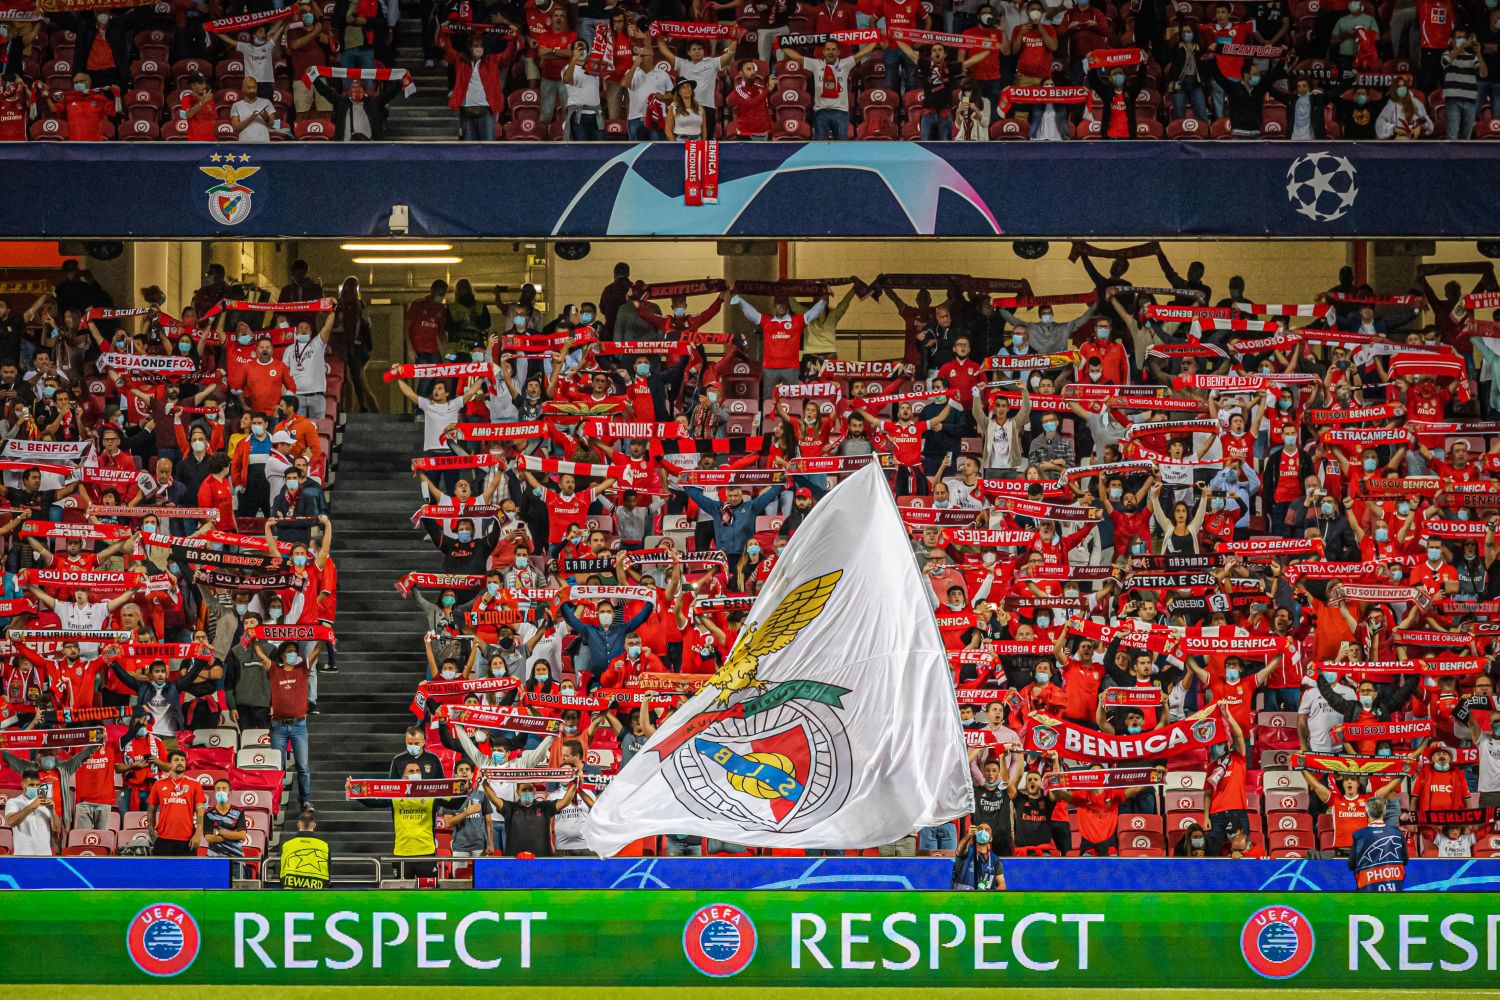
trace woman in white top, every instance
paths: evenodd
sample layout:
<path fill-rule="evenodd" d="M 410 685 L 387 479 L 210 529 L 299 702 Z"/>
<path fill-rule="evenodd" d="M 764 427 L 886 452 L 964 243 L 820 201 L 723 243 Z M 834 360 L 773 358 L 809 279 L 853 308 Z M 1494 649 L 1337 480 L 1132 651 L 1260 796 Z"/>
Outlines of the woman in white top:
<path fill-rule="evenodd" d="M 704 109 L 698 102 L 695 95 L 696 86 L 691 79 L 682 79 L 677 85 L 667 112 L 667 132 L 677 141 L 703 139 L 704 127 Z"/>
<path fill-rule="evenodd" d="M 568 135 L 571 141 L 599 141 L 603 135 L 600 78 L 587 71 L 585 64 L 590 48 L 579 38 L 572 43 L 570 62 L 562 71 L 562 81 L 565 86 L 568 129 Z"/>

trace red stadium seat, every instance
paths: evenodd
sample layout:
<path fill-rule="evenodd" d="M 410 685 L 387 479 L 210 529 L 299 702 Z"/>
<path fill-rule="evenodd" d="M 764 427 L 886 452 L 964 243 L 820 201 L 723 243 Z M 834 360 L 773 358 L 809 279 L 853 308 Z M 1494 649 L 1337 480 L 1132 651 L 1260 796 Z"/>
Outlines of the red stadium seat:
<path fill-rule="evenodd" d="M 535 125 L 540 122 L 541 106 L 541 94 L 538 88 L 523 88 L 512 93 L 507 100 L 507 106 L 511 119 L 512 124 L 528 119 Z"/>
<path fill-rule="evenodd" d="M 1205 139 L 1209 137 L 1209 124 L 1203 120 L 1191 117 L 1180 119 L 1175 119 L 1168 123 L 1166 130 L 1166 139 Z"/>
<path fill-rule="evenodd" d="M 65 121 L 55 118 L 45 118 L 32 123 L 29 130 L 30 141 L 67 141 L 69 137 L 69 128 Z"/>
<path fill-rule="evenodd" d="M 812 131 L 806 120 L 789 115 L 777 121 L 772 134 L 772 141 L 806 141 L 812 139 Z M 790 109 L 784 109 L 785 114 Z"/>
<path fill-rule="evenodd" d="M 69 832 L 65 847 L 65 854 L 71 856 L 101 856 L 116 853 L 116 833 L 110 830 L 75 830 Z"/>
<path fill-rule="evenodd" d="M 993 121 L 990 126 L 989 134 L 991 141 L 1026 141 L 1029 137 L 1029 124 L 1025 121 L 1012 118 L 1001 118 Z"/>
<path fill-rule="evenodd" d="M 508 141 L 544 141 L 544 129 L 540 122 L 538 113 L 534 116 L 529 115 L 517 118 L 504 127 L 504 138 Z"/>
<path fill-rule="evenodd" d="M 334 128 L 330 122 L 317 118 L 296 121 L 294 128 L 294 137 L 300 141 L 331 141 L 334 137 Z"/>
<path fill-rule="evenodd" d="M 121 124 L 117 137 L 125 141 L 157 141 L 162 137 L 159 127 L 154 121 L 138 118 L 132 118 Z"/>

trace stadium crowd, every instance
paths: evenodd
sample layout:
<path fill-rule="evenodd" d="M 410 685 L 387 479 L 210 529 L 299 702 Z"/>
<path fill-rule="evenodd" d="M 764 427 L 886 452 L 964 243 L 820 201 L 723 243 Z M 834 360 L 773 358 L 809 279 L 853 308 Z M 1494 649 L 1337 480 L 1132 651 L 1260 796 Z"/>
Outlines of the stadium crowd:
<path fill-rule="evenodd" d="M 305 0 L 263 11 L 241 4 L 165 3 L 41 14 L 32 0 L 8 0 L 0 16 L 0 140 L 382 140 L 389 103 L 412 91 L 411 69 L 446 62 L 457 135 L 467 140 L 908 139 L 969 141 L 1084 138 L 1471 139 L 1500 137 L 1491 100 L 1500 47 L 1500 12 L 1470 0 L 1264 0 L 1254 3 L 1075 0 L 851 0 L 633 4 L 604 2 L 433 0 L 420 6 L 422 52 L 397 50 L 398 0 Z"/>
<path fill-rule="evenodd" d="M 1023 281 L 923 274 L 764 283 L 639 282 L 623 262 L 596 299 L 543 314 L 528 297 L 453 329 L 443 282 L 406 314 L 414 365 L 390 371 L 424 420 L 425 451 L 413 463 L 441 573 L 413 571 L 398 586 L 425 610 L 428 669 L 392 779 L 417 769 L 441 791 L 456 762 L 481 770 L 471 798 L 452 802 L 455 850 L 579 854 L 592 800 L 688 692 L 723 664 L 780 550 L 836 478 L 873 459 L 887 466 L 951 658 L 978 796 L 973 822 L 924 830 L 884 850 L 960 855 L 1064 852 L 1254 856 L 1344 852 L 1371 812 L 1409 829 L 1414 853 L 1467 856 L 1500 848 L 1491 827 L 1500 798 L 1500 725 L 1489 653 L 1496 610 L 1493 418 L 1491 322 L 1477 318 L 1500 302 L 1488 264 L 1452 268 L 1479 281 L 1471 296 L 1454 279 L 1398 295 L 1379 294 L 1346 271 L 1303 304 L 1255 304 L 1238 278 L 1216 299 L 1196 263 L 1180 275 L 1156 243 L 1112 252 L 1076 244 L 1080 292 L 1036 298 Z M 838 360 L 838 327 L 856 296 L 888 301 L 906 326 L 905 356 L 881 363 Z M 430 802 L 397 828 L 397 852 L 425 856 L 435 844 Z M 674 855 L 741 852 L 735 845 L 682 835 L 644 841 L 637 849 Z M 1207 722 L 1219 738 L 1193 752 L 1151 741 Z M 760 344 L 708 330 L 725 309 L 744 315 Z"/>
<path fill-rule="evenodd" d="M 397 856 L 586 854 L 581 828 L 597 795 L 676 707 L 723 663 L 780 551 L 837 478 L 875 460 L 885 466 L 907 525 L 952 668 L 975 786 L 977 811 L 967 821 L 922 830 L 881 852 L 959 855 L 958 881 L 995 884 L 992 856 L 1062 853 L 1260 858 L 1344 852 L 1369 820 L 1402 825 L 1414 856 L 1470 857 L 1500 852 L 1500 716 L 1491 650 L 1500 628 L 1497 336 L 1500 289 L 1489 263 L 1420 267 L 1417 289 L 1372 289 L 1346 267 L 1330 286 L 1310 281 L 1303 304 L 1261 303 L 1238 277 L 1216 296 L 1198 262 L 1179 273 L 1157 243 L 1112 250 L 1074 244 L 1077 292 L 1039 296 L 1022 280 L 923 273 L 768 282 L 639 281 L 624 262 L 596 299 L 542 313 L 533 288 L 494 308 L 441 281 L 405 310 L 410 362 L 384 373 L 416 407 L 425 440 L 412 464 L 415 517 L 437 551 L 395 584 L 420 613 L 426 672 L 413 678 L 412 724 L 386 775 L 349 778 L 347 796 L 392 811 Z M 239 726 L 242 755 L 269 722 L 270 768 L 290 748 L 305 806 L 307 715 L 315 711 L 317 669 L 330 669 L 336 580 L 318 486 L 326 444 L 304 413 L 338 398 L 333 380 L 320 397 L 294 373 L 307 348 L 353 375 L 360 364 L 358 288 L 327 301 L 302 273 L 271 304 L 213 303 L 230 294 L 215 273 L 179 321 L 154 308 L 114 332 L 39 302 L 28 324 L 0 315 L 31 355 L 29 381 L 0 364 L 0 396 L 8 407 L 8 599 L 10 734 L 86 719 L 80 705 L 110 706 L 133 727 L 98 748 L 6 761 L 24 773 L 5 815 L 17 844 L 31 822 L 29 846 L 49 848 L 111 821 L 108 806 L 146 811 L 161 854 L 224 843 L 174 816 L 242 813 L 264 773 L 239 765 L 216 775 L 201 731 Z M 901 358 L 840 360 L 839 327 L 856 297 L 889 303 L 906 329 Z M 637 843 L 631 850 L 676 855 L 745 853 L 742 846 L 676 834 Z M 160 385 L 122 355 L 190 359 L 194 374 Z M 58 304 L 101 293 L 80 274 L 57 288 Z M 756 329 L 753 339 L 710 330 L 731 310 Z M 45 629 L 86 630 L 45 651 Z M 205 779 L 223 777 L 223 800 L 207 808 Z M 75 443 L 79 468 L 53 469 Z"/>
<path fill-rule="evenodd" d="M 3 472 L 3 657 L 0 661 L 0 744 L 5 747 L 3 850 L 24 854 L 112 852 L 116 847 L 173 856 L 201 849 L 221 855 L 263 850 L 282 792 L 284 751 L 296 760 L 298 801 L 308 804 L 307 717 L 316 711 L 318 672 L 336 669 L 330 626 L 335 613 L 336 577 L 323 486 L 345 372 L 357 369 L 369 335 L 353 280 L 328 299 L 300 261 L 277 294 L 227 283 L 222 265 L 209 264 L 202 285 L 173 317 L 159 287 L 142 288 L 140 305 L 120 308 L 88 270 L 69 260 L 54 290 L 20 306 L 0 296 L 0 468 Z"/>

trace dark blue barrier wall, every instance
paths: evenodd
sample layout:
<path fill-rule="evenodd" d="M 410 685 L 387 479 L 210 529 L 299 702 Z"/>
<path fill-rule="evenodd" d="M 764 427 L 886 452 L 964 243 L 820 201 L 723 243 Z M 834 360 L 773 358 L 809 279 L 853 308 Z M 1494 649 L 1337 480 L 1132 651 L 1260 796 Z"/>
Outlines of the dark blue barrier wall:
<path fill-rule="evenodd" d="M 712 206 L 683 206 L 683 152 L 677 144 L 275 144 L 238 146 L 173 143 L 0 143 L 0 237 L 181 237 L 384 236 L 392 204 L 409 205 L 411 236 L 457 237 L 816 236 L 1270 236 L 1299 237 L 1408 236 L 1479 237 L 1500 234 L 1500 143 L 1240 143 L 1196 142 L 941 143 L 723 143 L 720 202 Z"/>
<path fill-rule="evenodd" d="M 475 887 L 487 889 L 657 889 L 752 890 L 757 889 L 860 890 L 949 889 L 953 862 L 940 858 L 841 858 L 770 857 L 766 858 L 692 858 L 548 859 L 522 860 L 497 858 L 475 860 Z"/>
<path fill-rule="evenodd" d="M 672 859 L 632 858 L 600 860 L 576 859 L 480 859 L 475 862 L 475 887 L 491 889 L 824 889 L 837 890 L 948 889 L 953 862 L 939 858 L 776 858 Z M 1350 891 L 1353 879 L 1344 860 L 1065 859 L 1007 858 L 1004 863 L 1007 889 L 1014 891 L 1150 891 L 1157 892 Z M 1500 859 L 1454 860 L 1418 859 L 1409 865 L 1406 891 L 1500 891 Z"/>
<path fill-rule="evenodd" d="M 230 862 L 226 860 L 199 858 L 168 859 L 97 857 L 30 858 L 0 857 L 0 889 L 227 889 L 230 884 Z"/>
<path fill-rule="evenodd" d="M 1190 892 L 1227 891 L 1352 891 L 1353 879 L 1345 860 L 1123 859 L 1061 858 L 1006 859 L 1004 866 L 1007 889 L 1014 891 L 1076 890 Z M 1405 891 L 1500 892 L 1500 859 L 1442 860 L 1417 858 L 1408 865 Z"/>

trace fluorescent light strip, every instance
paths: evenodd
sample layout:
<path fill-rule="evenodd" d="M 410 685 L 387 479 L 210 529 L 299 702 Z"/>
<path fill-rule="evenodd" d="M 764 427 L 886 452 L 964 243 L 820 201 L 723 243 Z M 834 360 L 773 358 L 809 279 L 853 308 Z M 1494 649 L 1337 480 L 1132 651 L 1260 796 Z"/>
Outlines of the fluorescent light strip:
<path fill-rule="evenodd" d="M 441 252 L 453 250 L 453 245 L 448 243 L 402 242 L 374 243 L 366 243 L 353 242 L 340 244 L 340 249 L 345 251 L 368 252 Z"/>
<path fill-rule="evenodd" d="M 353 263 L 363 265 L 452 265 L 462 263 L 463 258 L 459 256 L 394 256 L 390 257 L 353 257 Z"/>

